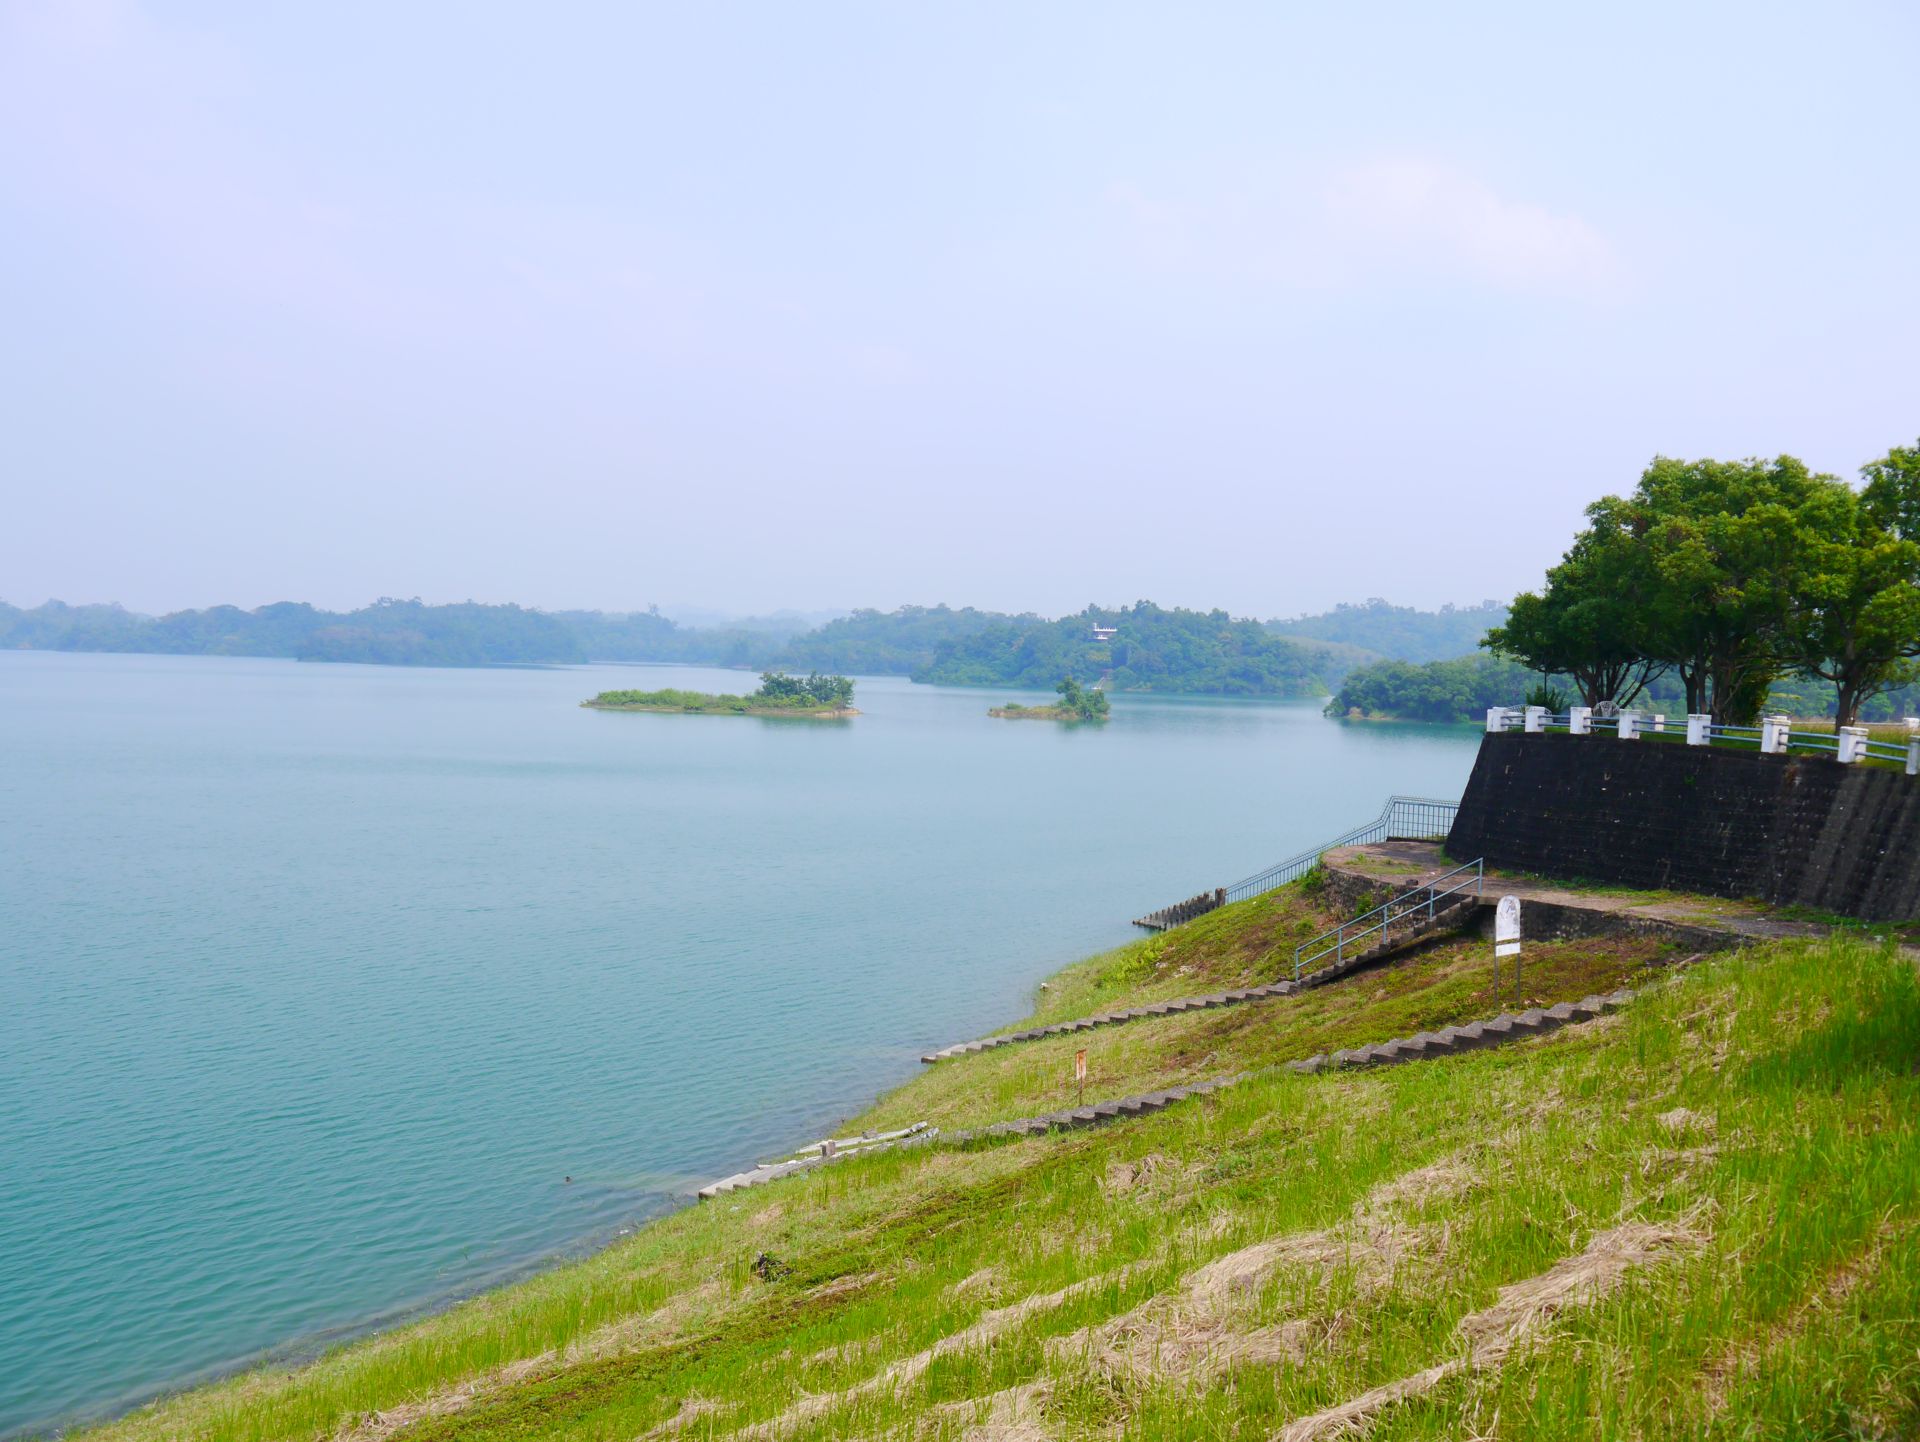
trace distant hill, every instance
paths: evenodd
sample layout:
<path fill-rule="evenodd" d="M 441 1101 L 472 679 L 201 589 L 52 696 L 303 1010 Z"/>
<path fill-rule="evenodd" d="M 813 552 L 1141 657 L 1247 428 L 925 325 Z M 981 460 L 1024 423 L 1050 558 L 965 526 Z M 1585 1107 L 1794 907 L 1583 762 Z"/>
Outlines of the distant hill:
<path fill-rule="evenodd" d="M 1117 610 L 1096 608 L 1059 620 L 940 605 L 861 610 L 793 636 L 774 629 L 688 627 L 656 612 L 551 611 L 469 602 L 447 605 L 385 598 L 342 614 L 290 601 L 247 610 L 227 605 L 146 617 L 114 605 L 69 606 L 56 600 L 29 610 L 0 604 L 0 648 L 254 656 L 405 665 L 559 664 L 587 662 L 660 662 L 871 675 L 908 675 L 920 681 L 1049 689 L 1069 673 L 1086 683 L 1109 675 L 1109 689 L 1244 695 L 1322 695 L 1374 655 L 1341 641 L 1275 634 L 1271 627 L 1216 611 L 1165 610 L 1148 602 Z M 1115 629 L 1108 641 L 1095 638 L 1095 625 Z"/>
<path fill-rule="evenodd" d="M 584 661 L 587 657 L 573 631 L 557 616 L 512 605 L 459 604 L 428 606 L 418 600 L 385 599 L 347 614 L 324 611 L 305 603 L 282 602 L 249 610 L 228 606 L 178 612 L 159 617 L 142 616 L 115 605 L 70 606 L 54 600 L 28 611 L 0 603 L 0 648 L 81 651 L 255 656 L 387 664 L 461 665 Z"/>
<path fill-rule="evenodd" d="M 1353 645 L 1393 660 L 1420 662 L 1454 659 L 1474 652 L 1488 629 L 1504 623 L 1508 615 L 1506 605 L 1489 600 L 1472 607 L 1444 606 L 1435 613 L 1391 604 L 1375 597 L 1359 604 L 1343 603 L 1323 614 L 1266 622 L 1267 628 L 1276 634 Z"/>
<path fill-rule="evenodd" d="M 670 617 L 676 625 L 686 630 L 759 632 L 789 637 L 813 630 L 850 614 L 845 610 L 801 611 L 790 608 L 759 615 L 746 615 L 700 607 L 669 605 L 653 608 L 656 613 Z"/>
<path fill-rule="evenodd" d="M 653 611 L 625 613 L 586 611 L 557 612 L 557 617 L 572 631 L 587 660 L 599 662 L 672 662 L 758 669 L 769 664 L 789 639 L 784 633 L 736 627 L 710 629 L 685 626 Z"/>
<path fill-rule="evenodd" d="M 1145 601 L 1117 610 L 1094 607 L 1053 622 L 1030 616 L 999 618 L 972 636 L 943 644 L 929 666 L 913 674 L 916 681 L 956 685 L 995 685 L 1047 690 L 1068 674 L 1085 681 L 1108 677 L 1108 690 L 1235 695 L 1302 696 L 1323 695 L 1365 657 L 1351 647 L 1276 636 L 1256 621 L 1232 619 L 1225 611 L 1167 610 Z M 1096 633 L 1096 628 L 1112 630 L 1110 638 Z"/>
<path fill-rule="evenodd" d="M 817 670 L 847 674 L 887 674 L 914 675 L 930 666 L 941 646 L 976 636 L 993 625 L 1016 621 L 1039 621 L 1034 617 L 1017 618 L 968 607 L 956 610 L 944 604 L 932 607 L 903 606 L 889 613 L 866 608 L 790 639 L 777 658 L 780 665 L 793 670 Z"/>

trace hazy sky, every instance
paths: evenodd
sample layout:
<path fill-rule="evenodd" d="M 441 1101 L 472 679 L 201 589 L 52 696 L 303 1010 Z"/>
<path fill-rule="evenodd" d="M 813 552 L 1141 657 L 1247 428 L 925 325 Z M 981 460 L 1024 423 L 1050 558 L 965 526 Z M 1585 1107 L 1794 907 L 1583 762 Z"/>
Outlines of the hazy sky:
<path fill-rule="evenodd" d="M 343 607 L 383 594 L 624 608 L 681 600 L 742 610 L 941 601 L 1054 612 L 1139 598 L 1280 616 L 1374 594 L 1421 605 L 1512 594 L 1558 556 L 1591 497 L 1630 486 L 1649 456 L 1795 453 L 1838 473 L 1920 434 L 1920 8 L 1905 5 L 1287 6 L 1276 3 L 488 4 L 0 3 L 0 599 L 118 600 L 142 610 L 300 598 Z"/>

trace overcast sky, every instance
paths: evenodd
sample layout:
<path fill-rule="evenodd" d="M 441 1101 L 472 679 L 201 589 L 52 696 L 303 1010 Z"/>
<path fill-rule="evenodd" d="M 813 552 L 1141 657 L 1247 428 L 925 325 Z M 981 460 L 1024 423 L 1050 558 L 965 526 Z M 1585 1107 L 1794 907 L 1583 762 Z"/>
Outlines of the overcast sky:
<path fill-rule="evenodd" d="M 1593 496 L 1630 487 L 1649 457 L 1794 453 L 1839 474 L 1920 433 L 1920 18 L 1914 5 L 1289 6 L 1273 3 L 354 4 L 0 3 L 0 599 L 117 600 L 141 610 L 292 599 L 349 607 L 383 594 L 622 609 L 678 601 L 741 611 L 936 602 L 1058 612 L 1141 597 L 1271 617 L 1377 594 L 1419 606 L 1511 595 L 1557 558 Z"/>

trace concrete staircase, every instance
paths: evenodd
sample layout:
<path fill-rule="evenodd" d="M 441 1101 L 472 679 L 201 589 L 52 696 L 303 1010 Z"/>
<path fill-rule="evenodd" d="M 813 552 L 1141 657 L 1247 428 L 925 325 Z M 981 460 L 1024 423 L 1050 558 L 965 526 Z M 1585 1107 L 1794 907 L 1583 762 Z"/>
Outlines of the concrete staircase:
<path fill-rule="evenodd" d="M 1299 979 L 1182 998 L 1093 1015 L 956 1044 L 922 1056 L 920 1061 L 929 1064 L 953 1057 L 977 1053 L 1016 1043 L 1149 1018 L 1286 997 L 1306 988 L 1326 984 L 1383 959 L 1419 941 L 1463 927 L 1471 921 L 1480 899 L 1464 895 L 1441 906 L 1431 917 L 1420 912 L 1392 925 L 1369 947 Z"/>
<path fill-rule="evenodd" d="M 1466 927 L 1484 903 L 1481 897 L 1468 893 L 1459 893 L 1444 900 L 1432 912 L 1412 911 L 1385 924 L 1374 940 L 1364 950 L 1351 953 L 1301 978 L 1301 986 L 1324 985 L 1384 959 L 1418 942 Z"/>
<path fill-rule="evenodd" d="M 1625 989 L 1605 995 L 1597 995 L 1543 1009 L 1533 1008 L 1518 1014 L 1505 1013 L 1486 1021 L 1478 1021 L 1356 1049 L 1343 1049 L 1288 1064 L 1292 1071 L 1309 1074 L 1331 1069 L 1388 1065 L 1479 1050 L 1553 1032 L 1567 1025 L 1593 1020 L 1625 1005 L 1636 993 Z"/>
<path fill-rule="evenodd" d="M 1220 1007 L 1290 995 L 1301 989 L 1301 985 L 1290 981 L 1282 981 L 1258 987 L 1232 990 L 1153 1003 L 1137 1007 L 1089 1016 L 957 1044 L 922 1056 L 922 1062 L 930 1064 L 947 1058 L 990 1050 L 1010 1044 L 1149 1018 Z"/>
<path fill-rule="evenodd" d="M 1637 993 L 1623 989 L 1541 1009 L 1535 1008 L 1356 1049 L 1344 1049 L 1285 1064 L 1290 1071 L 1309 1075 L 1336 1070 L 1398 1064 L 1467 1053 L 1550 1034 L 1566 1026 L 1590 1021 L 1625 1007 Z M 1155 1113 L 1182 1101 L 1219 1092 L 1247 1080 L 1253 1073 L 1243 1072 L 1170 1088 L 947 1133 L 931 1128 L 909 1128 L 895 1140 L 881 1140 L 866 1149 L 964 1143 L 979 1138 L 1013 1135 L 1042 1135 L 1052 1131 L 1098 1125 L 1124 1117 Z M 826 1165 L 855 1153 L 843 1152 L 795 1159 L 727 1177 L 698 1190 L 699 1198 L 708 1199 Z M 1701 959 L 1697 954 L 1676 965 L 1685 966 Z"/>

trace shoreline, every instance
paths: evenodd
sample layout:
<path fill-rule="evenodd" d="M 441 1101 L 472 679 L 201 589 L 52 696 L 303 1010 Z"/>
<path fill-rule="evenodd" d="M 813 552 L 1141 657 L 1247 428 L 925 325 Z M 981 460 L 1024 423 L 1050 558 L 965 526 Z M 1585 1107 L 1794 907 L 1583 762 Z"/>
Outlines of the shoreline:
<path fill-rule="evenodd" d="M 797 719 L 845 719 L 863 714 L 852 706 L 820 710 L 786 707 L 699 707 L 633 704 L 610 704 L 589 700 L 579 703 L 582 708 L 613 712 L 627 712 L 684 715 L 752 716 Z"/>
<path fill-rule="evenodd" d="M 1086 717 L 1059 707 L 1001 707 L 989 709 L 988 715 L 993 718 L 1021 720 L 1025 719 L 1077 723 L 1107 720 L 1106 716 Z"/>

